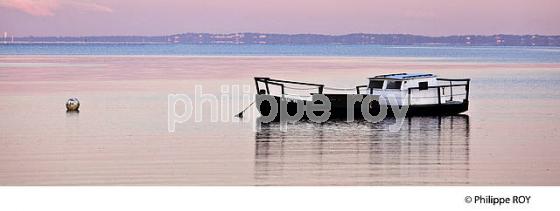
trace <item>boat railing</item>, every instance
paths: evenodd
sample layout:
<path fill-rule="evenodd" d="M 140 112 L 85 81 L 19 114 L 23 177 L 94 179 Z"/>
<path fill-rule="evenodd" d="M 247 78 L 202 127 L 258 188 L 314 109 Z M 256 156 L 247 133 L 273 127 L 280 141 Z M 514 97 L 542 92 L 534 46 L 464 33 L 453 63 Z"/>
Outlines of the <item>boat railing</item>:
<path fill-rule="evenodd" d="M 442 100 L 449 99 L 443 103 L 454 102 L 454 97 L 461 97 L 463 100 L 468 102 L 469 96 L 470 79 L 458 79 L 436 78 L 441 85 L 434 86 L 414 87 L 408 88 L 408 104 L 410 105 L 413 99 L 432 98 L 437 98 L 437 103 L 442 105 Z M 310 92 L 309 95 L 316 93 L 323 94 L 323 89 L 342 91 L 350 91 L 355 89 L 353 88 L 346 89 L 344 88 L 336 88 L 326 87 L 322 84 L 293 81 L 285 80 L 273 79 L 266 77 L 254 77 L 257 93 L 262 94 L 271 94 L 271 85 L 280 87 L 282 96 L 291 96 L 301 98 L 306 96 L 286 93 L 286 89 L 305 91 L 309 91 L 316 90 L 316 92 Z M 437 90 L 437 96 L 432 95 L 430 96 L 415 96 L 414 91 L 416 90 L 420 91 L 425 90 L 433 90 Z M 356 94 L 361 94 L 361 92 L 368 89 L 368 85 L 360 85 L 355 87 Z M 464 87 L 464 92 L 457 93 L 457 87 Z M 289 84 L 298 85 L 298 87 L 292 86 Z M 260 86 L 264 84 L 264 90 Z M 447 82 L 450 84 L 441 84 Z M 446 89 L 449 90 L 446 95 Z"/>
<path fill-rule="evenodd" d="M 449 101 L 454 102 L 454 97 L 464 96 L 463 101 L 468 102 L 469 98 L 470 79 L 455 79 L 441 78 L 437 78 L 438 81 L 442 81 L 444 83 L 449 82 L 449 84 L 433 86 L 421 87 L 412 87 L 408 88 L 408 102 L 410 106 L 412 99 L 421 98 L 436 98 L 435 96 L 433 97 L 412 96 L 413 90 L 419 90 L 417 91 L 424 90 L 437 89 L 437 98 L 438 104 L 442 104 L 442 99 L 449 99 Z M 456 90 L 458 86 L 459 87 L 463 87 L 465 92 L 457 93 L 453 93 L 454 86 Z M 445 89 L 449 87 L 449 94 L 445 95 Z"/>
<path fill-rule="evenodd" d="M 305 91 L 317 90 L 317 93 L 322 94 L 324 89 L 324 85 L 322 84 L 318 84 L 302 82 L 285 80 L 273 79 L 266 77 L 255 77 L 255 83 L 257 91 L 257 93 L 262 94 L 271 94 L 270 88 L 270 84 L 271 85 L 279 86 L 281 90 L 281 94 L 284 95 L 288 95 L 285 90 L 288 89 L 296 90 Z M 308 87 L 297 87 L 289 86 L 288 84 L 307 86 Z M 261 89 L 259 83 L 264 84 L 265 88 L 266 89 Z"/>
<path fill-rule="evenodd" d="M 360 94 L 361 92 L 361 90 L 365 89 L 367 92 L 368 85 L 358 85 L 360 86 L 356 86 L 356 94 Z"/>

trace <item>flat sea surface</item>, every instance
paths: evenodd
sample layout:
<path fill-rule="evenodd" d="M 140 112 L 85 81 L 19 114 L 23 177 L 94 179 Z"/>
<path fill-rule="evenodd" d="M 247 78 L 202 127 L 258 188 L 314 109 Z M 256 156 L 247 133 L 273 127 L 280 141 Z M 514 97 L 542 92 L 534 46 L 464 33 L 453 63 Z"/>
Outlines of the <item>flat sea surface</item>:
<path fill-rule="evenodd" d="M 84 44 L 19 44 L 15 45 L 0 45 L 0 185 L 560 185 L 560 48 L 528 47 L 382 46 L 276 46 Z M 276 123 L 255 129 L 257 112 L 252 106 L 242 120 L 232 117 L 251 102 L 255 93 L 253 77 L 260 76 L 318 83 L 329 86 L 346 88 L 367 83 L 367 77 L 394 72 L 426 72 L 449 78 L 472 78 L 469 111 L 457 116 L 407 118 L 397 133 L 387 130 L 396 120 L 388 119 L 378 123 L 363 122 L 295 123 L 282 129 Z M 192 108 L 202 114 L 197 122 L 194 113 L 190 120 L 176 125 L 175 132 L 168 132 L 168 94 L 185 94 L 194 98 L 198 86 L 204 96 L 215 95 L 219 106 L 204 102 Z M 80 113 L 67 113 L 64 104 L 69 97 L 78 97 L 81 103 Z M 213 122 L 210 114 L 214 106 L 220 113 L 218 120 Z M 175 107 L 180 113 L 185 108 Z"/>

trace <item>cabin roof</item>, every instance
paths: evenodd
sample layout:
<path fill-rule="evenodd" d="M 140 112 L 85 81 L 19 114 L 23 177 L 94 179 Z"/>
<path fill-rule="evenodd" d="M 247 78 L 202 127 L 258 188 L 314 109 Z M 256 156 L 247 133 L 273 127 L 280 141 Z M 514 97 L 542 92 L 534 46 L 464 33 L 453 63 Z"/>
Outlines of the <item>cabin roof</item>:
<path fill-rule="evenodd" d="M 370 78 L 368 79 L 390 79 L 403 80 L 421 78 L 426 78 L 435 77 L 435 75 L 434 74 L 420 73 L 397 73 L 395 74 L 391 74 L 381 75 Z"/>

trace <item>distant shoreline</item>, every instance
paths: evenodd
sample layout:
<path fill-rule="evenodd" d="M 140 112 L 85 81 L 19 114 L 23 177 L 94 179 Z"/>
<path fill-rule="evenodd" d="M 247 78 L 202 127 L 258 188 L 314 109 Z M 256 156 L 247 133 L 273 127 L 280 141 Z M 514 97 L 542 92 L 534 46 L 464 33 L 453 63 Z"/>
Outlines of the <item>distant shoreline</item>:
<path fill-rule="evenodd" d="M 0 44 L 198 44 L 205 45 L 209 44 L 216 45 L 292 45 L 408 45 L 439 46 L 553 46 L 557 47 L 560 46 L 560 35 L 506 35 L 502 34 L 498 35 L 465 35 L 443 36 L 429 36 L 402 34 L 362 34 L 364 33 L 341 35 L 301 34 L 281 34 L 247 33 L 215 34 L 205 33 L 186 33 L 160 36 L 41 36 L 37 37 L 33 36 L 19 37 L 0 37 Z"/>

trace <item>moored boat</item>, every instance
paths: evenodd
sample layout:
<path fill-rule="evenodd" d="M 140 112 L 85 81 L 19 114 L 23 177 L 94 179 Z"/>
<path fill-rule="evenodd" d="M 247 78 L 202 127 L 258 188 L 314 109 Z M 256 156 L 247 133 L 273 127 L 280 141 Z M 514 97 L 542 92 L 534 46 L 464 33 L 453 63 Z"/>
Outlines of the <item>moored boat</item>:
<path fill-rule="evenodd" d="M 363 118 L 383 114 L 389 116 L 395 116 L 395 109 L 406 109 L 406 116 L 451 115 L 462 113 L 468 110 L 469 102 L 469 93 L 470 79 L 458 79 L 438 78 L 435 74 L 415 73 L 399 73 L 382 75 L 369 78 L 367 85 L 359 85 L 350 90 L 330 87 L 320 84 L 275 79 L 264 77 L 255 77 L 257 96 L 257 107 L 262 116 L 276 115 L 275 121 L 279 120 L 280 113 L 284 110 L 289 115 L 293 116 L 304 110 L 300 105 L 325 104 L 321 99 L 328 99 L 329 119 Z M 304 92 L 304 94 L 292 94 L 287 90 Z M 309 118 L 309 112 L 304 112 L 303 119 Z M 312 111 L 316 116 L 325 111 Z M 341 91 L 346 91 L 346 93 L 335 93 Z M 326 94 L 325 90 L 332 91 Z M 283 108 L 281 103 L 286 103 Z"/>

